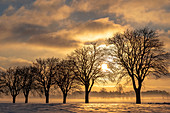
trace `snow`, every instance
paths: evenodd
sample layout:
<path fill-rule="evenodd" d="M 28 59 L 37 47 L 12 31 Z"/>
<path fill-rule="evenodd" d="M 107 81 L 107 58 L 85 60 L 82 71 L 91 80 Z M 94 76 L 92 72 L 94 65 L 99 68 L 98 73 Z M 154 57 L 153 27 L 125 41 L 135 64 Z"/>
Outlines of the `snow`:
<path fill-rule="evenodd" d="M 87 103 L 89 104 L 82 103 L 78 103 L 70 104 L 72 103 L 66 104 L 57 103 L 47 104 L 40 104 L 30 103 L 26 104 L 22 103 L 14 103 L 16 104 L 8 103 L 0 103 L 0 113 L 39 113 L 86 113 L 90 112 L 99 113 L 112 113 L 110 112 L 117 113 L 130 113 L 128 112 L 135 113 L 170 113 L 170 105 L 168 104 L 141 104 L 141 105 L 129 103 Z"/>
<path fill-rule="evenodd" d="M 45 104 L 45 98 L 29 98 L 29 103 L 27 104 L 24 103 L 24 98 L 17 98 L 15 104 L 11 103 L 13 98 L 9 97 L 4 97 L 6 98 L 0 98 L 0 113 L 170 113 L 170 98 L 156 97 L 148 97 L 142 98 L 142 104 L 135 104 L 135 98 L 90 98 L 90 103 L 86 104 L 84 103 L 84 99 L 69 99 L 67 100 L 67 104 L 62 104 L 62 99 L 52 98 L 50 98 L 50 102 L 49 104 Z"/>

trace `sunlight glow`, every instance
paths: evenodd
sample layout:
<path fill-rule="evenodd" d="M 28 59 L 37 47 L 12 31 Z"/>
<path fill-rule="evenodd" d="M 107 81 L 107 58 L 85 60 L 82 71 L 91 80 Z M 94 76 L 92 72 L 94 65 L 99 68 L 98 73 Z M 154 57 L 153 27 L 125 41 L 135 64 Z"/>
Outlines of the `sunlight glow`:
<path fill-rule="evenodd" d="M 101 67 L 103 71 L 106 71 L 108 68 L 107 64 L 102 64 Z"/>

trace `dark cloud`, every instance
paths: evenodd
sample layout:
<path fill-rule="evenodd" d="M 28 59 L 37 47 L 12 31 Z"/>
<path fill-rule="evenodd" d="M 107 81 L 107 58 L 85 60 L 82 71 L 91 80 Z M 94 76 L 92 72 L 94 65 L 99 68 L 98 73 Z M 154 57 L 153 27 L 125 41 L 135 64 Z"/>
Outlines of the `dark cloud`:
<path fill-rule="evenodd" d="M 47 28 L 39 25 L 30 24 L 22 23 L 24 24 L 19 24 L 15 26 L 12 30 L 12 33 L 17 36 L 14 37 L 18 38 L 16 37 L 29 37 L 35 35 L 47 33 L 49 32 Z"/>
<path fill-rule="evenodd" d="M 91 20 L 100 19 L 98 18 L 103 18 L 106 16 L 103 14 L 98 15 L 96 12 L 83 12 L 79 11 L 81 12 L 73 12 L 70 17 L 72 19 L 75 21 L 80 22 Z M 94 15 L 95 15 L 95 16 L 94 17 Z"/>
<path fill-rule="evenodd" d="M 93 13 L 93 12 L 97 14 L 98 13 L 101 15 L 105 14 L 109 16 L 109 18 L 111 14 L 116 15 L 116 18 L 121 16 L 124 18 L 122 19 L 125 20 L 120 22 L 119 24 L 123 25 L 124 25 L 124 21 L 127 23 L 127 24 L 131 24 L 132 26 L 136 24 L 140 25 L 139 26 L 143 25 L 144 26 L 149 25 L 147 24 L 151 22 L 155 24 L 155 25 L 159 25 L 164 27 L 168 27 L 169 25 L 169 20 L 168 20 L 170 16 L 169 11 L 170 0 L 163 0 L 165 1 L 159 0 L 154 0 L 156 1 L 150 0 L 142 0 L 138 1 L 134 0 L 130 0 L 126 1 L 122 0 L 82 0 L 73 0 L 72 5 L 72 7 L 73 5 L 78 13 L 78 11 L 88 13 Z M 123 24 L 121 23 L 121 22 L 123 22 Z M 116 23 L 115 19 L 114 20 Z"/>
<path fill-rule="evenodd" d="M 70 5 L 72 4 L 73 0 L 65 0 L 65 4 Z"/>
<path fill-rule="evenodd" d="M 7 26 L 3 25 L 5 24 L 0 24 L 0 33 L 6 32 L 8 30 Z M 1 36 L 0 38 L 2 38 Z"/>
<path fill-rule="evenodd" d="M 89 22 L 82 24 L 78 26 L 79 31 L 77 31 L 81 33 L 85 32 L 90 31 L 95 33 L 96 31 L 98 34 L 99 30 L 100 32 L 106 29 L 109 29 L 113 27 L 113 23 L 112 22 L 108 22 L 96 21 L 89 21 Z"/>
<path fill-rule="evenodd" d="M 58 35 L 54 36 L 50 34 L 43 34 L 45 35 L 41 34 L 43 35 L 38 35 L 31 37 L 28 41 L 29 43 L 34 44 L 40 45 L 43 46 L 55 47 L 64 48 L 75 47 L 79 46 L 79 44 L 80 42 L 73 39 L 69 38 L 70 37 L 63 34 L 63 37 L 62 35 Z"/>
<path fill-rule="evenodd" d="M 11 5 L 5 10 L 4 10 L 3 14 L 7 16 L 9 16 L 15 13 L 17 9 L 16 9 L 12 6 Z"/>
<path fill-rule="evenodd" d="M 21 24 L 17 24 L 9 27 L 10 26 L 5 26 L 4 24 L 0 24 L 0 32 L 4 33 L 8 34 L 7 33 L 11 35 L 9 35 L 5 38 L 2 38 L 0 43 L 10 43 L 8 42 L 12 43 L 10 42 L 16 43 L 21 42 L 25 42 L 32 36 L 42 34 L 47 33 L 50 31 L 45 27 L 37 25 L 24 23 L 19 23 Z"/>
<path fill-rule="evenodd" d="M 0 15 L 2 15 L 6 9 L 7 9 L 11 6 L 15 8 L 16 10 L 23 6 L 26 8 L 30 8 L 33 2 L 35 2 L 35 0 L 0 0 Z"/>
<path fill-rule="evenodd" d="M 165 11 L 170 13 L 170 5 L 169 7 L 170 4 L 168 4 L 163 7 L 163 8 Z"/>

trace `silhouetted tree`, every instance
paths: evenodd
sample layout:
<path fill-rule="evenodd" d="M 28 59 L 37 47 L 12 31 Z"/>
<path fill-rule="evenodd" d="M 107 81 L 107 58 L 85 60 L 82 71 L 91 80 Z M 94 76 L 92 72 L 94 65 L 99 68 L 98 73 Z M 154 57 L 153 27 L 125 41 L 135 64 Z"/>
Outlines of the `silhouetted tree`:
<path fill-rule="evenodd" d="M 4 76 L 6 75 L 5 72 L 1 71 L 0 72 L 0 95 L 4 93 L 7 93 L 7 89 L 6 82 Z"/>
<path fill-rule="evenodd" d="M 68 93 L 70 90 L 81 88 L 78 86 L 78 82 L 76 82 L 75 76 L 73 71 L 74 69 L 74 62 L 71 60 L 61 60 L 56 69 L 57 71 L 56 78 L 56 82 L 59 87 L 61 90 L 63 94 L 63 103 L 66 103 L 66 98 L 68 94 Z"/>
<path fill-rule="evenodd" d="M 6 74 L 5 75 L 4 73 L 2 77 L 5 82 L 5 83 L 7 87 L 8 92 L 10 93 L 13 98 L 13 103 L 15 103 L 16 97 L 20 92 L 22 88 L 22 84 L 23 76 L 20 76 L 19 72 L 20 73 L 19 67 L 14 67 L 16 68 L 11 68 L 7 69 Z"/>
<path fill-rule="evenodd" d="M 46 103 L 49 103 L 49 94 L 51 86 L 55 84 L 56 83 L 55 78 L 55 73 L 56 75 L 55 70 L 56 66 L 59 60 L 60 59 L 55 58 L 51 58 L 43 59 L 40 58 L 35 60 L 37 61 L 34 64 L 34 65 L 37 69 L 37 73 L 36 78 L 37 84 L 43 87 L 43 90 L 45 94 L 46 99 Z"/>
<path fill-rule="evenodd" d="M 94 45 L 84 46 L 83 48 L 77 49 L 68 57 L 73 60 L 74 60 L 75 64 L 75 72 L 74 70 L 77 79 L 85 86 L 85 103 L 89 103 L 89 94 L 96 80 L 98 80 L 98 78 L 100 78 L 104 77 L 103 73 L 102 75 L 101 64 L 105 59 L 103 59 L 104 54 L 102 54 L 103 52 L 103 48 L 99 47 L 98 48 L 96 44 L 92 44 Z"/>
<path fill-rule="evenodd" d="M 37 92 L 40 91 L 41 91 L 42 88 L 37 85 L 35 79 L 36 79 L 36 75 L 37 69 L 35 67 L 31 66 L 25 66 L 20 68 L 20 73 L 19 71 L 20 76 L 23 76 L 22 86 L 22 90 L 24 94 L 25 98 L 25 103 L 28 103 L 28 98 L 30 91 L 34 91 L 33 90 Z"/>
<path fill-rule="evenodd" d="M 165 61 L 169 58 L 169 54 L 163 50 L 163 43 L 159 41 L 158 37 L 156 32 L 147 28 L 143 28 L 145 29 L 142 29 L 131 31 L 128 30 L 122 34 L 118 34 L 116 35 L 112 38 L 108 39 L 108 42 L 113 45 L 109 47 L 113 47 L 110 53 L 114 59 L 114 63 L 115 62 L 120 66 L 120 70 L 123 67 L 126 73 L 125 76 L 128 75 L 131 79 L 136 95 L 136 103 L 139 104 L 141 103 L 141 98 L 140 93 L 143 82 L 147 75 L 154 75 L 159 78 L 163 75 L 167 75 L 168 72 L 167 67 L 167 61 Z"/>

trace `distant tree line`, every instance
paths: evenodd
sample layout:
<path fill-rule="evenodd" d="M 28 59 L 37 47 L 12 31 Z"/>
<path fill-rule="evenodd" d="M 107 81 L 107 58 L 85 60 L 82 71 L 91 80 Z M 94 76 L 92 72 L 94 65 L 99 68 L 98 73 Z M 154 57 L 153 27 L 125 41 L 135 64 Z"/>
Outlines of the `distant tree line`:
<path fill-rule="evenodd" d="M 19 95 L 19 93 L 23 93 L 25 97 L 25 103 L 28 103 L 28 97 L 30 92 L 39 94 L 40 96 L 43 95 L 46 97 L 46 103 L 49 103 L 49 99 L 50 91 L 52 87 L 58 87 L 63 94 L 63 103 L 66 103 L 66 99 L 69 92 L 79 90 L 83 85 L 85 89 L 85 103 L 89 103 L 89 95 L 95 82 L 105 82 L 106 80 L 110 80 L 114 82 L 120 82 L 125 77 L 128 81 L 132 81 L 133 86 L 136 96 L 136 103 L 140 104 L 141 102 L 140 93 L 144 79 L 149 75 L 154 75 L 158 78 L 169 73 L 167 69 L 168 65 L 169 54 L 163 50 L 163 44 L 159 40 L 156 32 L 147 28 L 142 29 L 129 31 L 129 29 L 122 34 L 117 34 L 113 37 L 108 39 L 106 43 L 109 46 L 104 47 L 94 43 L 75 50 L 69 55 L 64 59 L 55 58 L 53 57 L 44 59 L 40 58 L 33 62 L 31 66 L 25 66 L 21 67 L 17 66 L 8 68 L 5 72 L 3 71 L 0 72 L 0 93 L 11 95 L 13 99 L 13 103 L 15 103 L 17 95 Z M 100 66 L 104 63 L 108 64 L 109 69 L 103 71 Z M 122 91 L 121 86 L 119 88 L 119 94 Z"/>
<path fill-rule="evenodd" d="M 122 97 L 133 97 L 135 96 L 135 92 L 133 91 L 121 92 L 121 93 L 118 91 L 108 91 L 104 88 L 106 90 L 95 91 L 91 91 L 90 96 L 93 97 L 98 97 L 107 98 Z M 142 96 L 150 96 L 150 97 L 154 96 L 169 97 L 170 95 L 167 91 L 161 90 L 149 90 L 147 91 L 143 91 L 141 92 Z M 70 93 L 70 97 L 75 98 L 75 97 L 77 98 L 81 98 L 84 93 L 84 91 L 77 91 L 73 92 L 71 95 Z"/>

